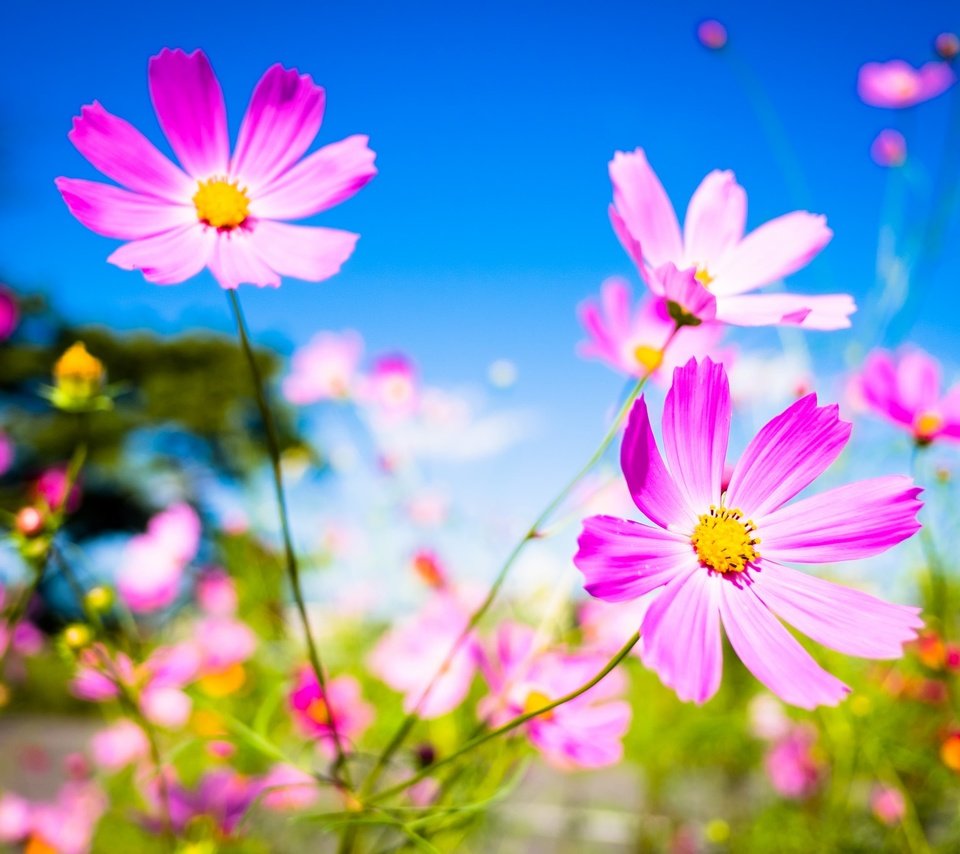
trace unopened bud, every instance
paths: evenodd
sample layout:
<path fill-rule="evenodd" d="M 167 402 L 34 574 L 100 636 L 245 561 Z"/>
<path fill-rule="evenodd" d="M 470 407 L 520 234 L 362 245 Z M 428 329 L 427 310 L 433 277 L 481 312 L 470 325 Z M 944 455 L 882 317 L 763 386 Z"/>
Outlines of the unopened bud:
<path fill-rule="evenodd" d="M 26 537 L 35 537 L 43 531 L 45 524 L 45 519 L 44 515 L 38 508 L 31 506 L 23 507 L 17 514 L 16 519 L 16 528 L 19 533 Z"/>
<path fill-rule="evenodd" d="M 92 633 L 88 626 L 81 624 L 72 624 L 65 629 L 63 633 L 63 639 L 69 649 L 76 651 L 81 650 L 89 644 L 93 638 Z"/>

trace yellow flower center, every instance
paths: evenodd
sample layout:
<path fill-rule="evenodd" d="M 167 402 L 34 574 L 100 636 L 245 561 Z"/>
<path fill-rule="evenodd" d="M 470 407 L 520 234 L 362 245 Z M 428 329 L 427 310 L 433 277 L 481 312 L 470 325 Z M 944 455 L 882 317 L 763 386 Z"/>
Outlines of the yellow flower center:
<path fill-rule="evenodd" d="M 633 350 L 633 356 L 637 363 L 648 371 L 653 371 L 661 366 L 663 359 L 663 351 L 659 349 L 645 345 L 638 345 Z"/>
<path fill-rule="evenodd" d="M 916 418 L 914 424 L 914 431 L 916 436 L 920 439 L 929 439 L 939 431 L 943 426 L 944 421 L 941 415 L 935 412 L 926 411 L 919 414 Z"/>
<path fill-rule="evenodd" d="M 698 267 L 697 271 L 695 274 L 695 279 L 707 288 L 713 282 L 714 278 L 705 267 Z"/>
<path fill-rule="evenodd" d="M 217 698 L 229 696 L 242 688 L 246 681 L 246 673 L 242 664 L 234 663 L 226 668 L 208 673 L 201 677 L 198 684 L 202 691 L 208 696 Z"/>
<path fill-rule="evenodd" d="M 759 554 L 755 547 L 760 543 L 760 538 L 754 536 L 756 529 L 752 520 L 744 520 L 742 511 L 711 505 L 709 513 L 701 514 L 691 537 L 691 542 L 701 563 L 705 567 L 721 573 L 745 571 L 747 565 L 759 559 Z"/>
<path fill-rule="evenodd" d="M 224 179 L 211 179 L 198 182 L 198 189 L 193 198 L 199 220 L 207 225 L 224 230 L 231 230 L 243 224 L 249 215 L 249 199 L 244 189 L 239 187 L 236 181 L 230 182 Z"/>
<path fill-rule="evenodd" d="M 523 707 L 523 715 L 540 710 L 552 702 L 551 698 L 539 690 L 532 690 L 527 694 Z M 553 717 L 553 709 L 537 716 L 547 721 Z"/>
<path fill-rule="evenodd" d="M 306 714 L 311 720 L 320 725 L 329 725 L 331 721 L 329 709 L 325 701 L 319 697 L 310 702 L 306 710 Z"/>

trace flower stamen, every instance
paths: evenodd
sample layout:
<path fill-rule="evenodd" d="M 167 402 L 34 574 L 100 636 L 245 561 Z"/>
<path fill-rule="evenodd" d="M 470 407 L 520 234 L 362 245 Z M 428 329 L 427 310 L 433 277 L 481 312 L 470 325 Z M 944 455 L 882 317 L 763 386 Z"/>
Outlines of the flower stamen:
<path fill-rule="evenodd" d="M 700 515 L 691 537 L 691 542 L 702 565 L 709 569 L 723 573 L 744 571 L 750 563 L 754 562 L 760 557 L 756 547 L 760 542 L 760 538 L 755 536 L 756 528 L 752 520 L 744 520 L 742 510 L 711 505 L 709 513 Z"/>
<path fill-rule="evenodd" d="M 199 181 L 197 191 L 192 198 L 199 220 L 205 224 L 218 229 L 228 231 L 242 225 L 249 215 L 249 199 L 244 188 L 240 188 L 236 181 L 230 182 L 221 178 L 216 178 L 206 181 Z"/>

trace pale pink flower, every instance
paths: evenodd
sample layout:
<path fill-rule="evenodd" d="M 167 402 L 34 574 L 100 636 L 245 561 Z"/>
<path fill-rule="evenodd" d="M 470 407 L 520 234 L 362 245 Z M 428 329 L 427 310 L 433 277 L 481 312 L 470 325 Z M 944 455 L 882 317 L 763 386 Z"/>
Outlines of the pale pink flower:
<path fill-rule="evenodd" d="M 12 649 L 20 655 L 27 657 L 39 654 L 44 649 L 45 636 L 30 620 L 21 620 L 13 630 L 11 640 Z"/>
<path fill-rule="evenodd" d="M 139 703 L 141 711 L 146 718 L 153 724 L 170 729 L 178 729 L 186 725 L 192 712 L 193 704 L 191 699 L 184 691 L 177 687 L 157 685 L 148 685 L 140 694 Z"/>
<path fill-rule="evenodd" d="M 895 605 L 786 567 L 784 562 L 829 563 L 873 556 L 908 538 L 918 530 L 919 490 L 908 477 L 890 476 L 857 482 L 787 504 L 834 461 L 849 439 L 851 425 L 839 419 L 837 406 L 817 407 L 815 394 L 804 397 L 764 426 L 739 457 L 725 492 L 720 492 L 731 421 L 731 403 L 726 373 L 720 364 L 693 361 L 676 371 L 664 404 L 662 434 L 669 471 L 656 445 L 643 396 L 633 407 L 620 451 L 622 468 L 637 507 L 655 524 L 651 525 L 605 516 L 586 518 L 574 561 L 584 575 L 587 593 L 609 601 L 630 601 L 656 590 L 658 595 L 644 616 L 642 660 L 684 701 L 705 702 L 718 691 L 722 669 L 721 624 L 736 654 L 764 685 L 786 702 L 807 708 L 838 703 L 850 689 L 820 667 L 781 623 L 779 617 L 814 640 L 846 654 L 869 658 L 897 658 L 922 624 L 916 608 Z"/>
<path fill-rule="evenodd" d="M 772 785 L 781 796 L 792 799 L 803 799 L 813 794 L 821 783 L 823 774 L 822 763 L 818 760 L 814 751 L 817 738 L 816 732 L 812 727 L 803 725 L 794 725 L 784 737 L 774 743 L 767 752 L 764 759 L 764 766 Z"/>
<path fill-rule="evenodd" d="M 326 94 L 310 77 L 276 64 L 268 69 L 256 85 L 231 156 L 225 104 L 221 88 L 203 51 L 163 50 L 149 61 L 149 90 L 160 125 L 181 166 L 176 166 L 131 125 L 106 111 L 98 102 L 83 107 L 68 137 L 83 156 L 120 187 L 78 179 L 58 178 L 56 184 L 73 215 L 97 234 L 128 241 L 112 253 L 107 260 L 124 269 L 140 269 L 147 280 L 160 284 L 180 284 L 208 267 L 221 286 L 232 289 L 243 283 L 278 286 L 282 275 L 316 282 L 335 274 L 353 251 L 358 235 L 343 231 L 286 224 L 324 211 L 354 195 L 376 172 L 367 136 L 352 136 L 303 157 L 320 129 Z"/>
<path fill-rule="evenodd" d="M 265 808 L 280 812 L 298 811 L 314 805 L 320 796 L 316 779 L 309 774 L 289 764 L 279 763 L 272 766 L 260 780 L 261 802 Z"/>
<path fill-rule="evenodd" d="M 752 734 L 759 738 L 770 741 L 776 741 L 786 736 L 792 725 L 791 719 L 786 715 L 783 704 L 773 696 L 766 693 L 761 693 L 752 698 L 748 706 L 748 716 L 749 728 Z"/>
<path fill-rule="evenodd" d="M 116 581 L 117 591 L 128 607 L 136 613 L 147 613 L 159 610 L 173 603 L 179 593 L 184 570 L 197 553 L 200 536 L 200 519 L 189 505 L 182 503 L 175 505 L 151 518 L 146 533 L 131 538 L 124 551 Z"/>
<path fill-rule="evenodd" d="M 662 383 L 668 382 L 674 367 L 684 364 L 691 358 L 715 353 L 724 330 L 722 325 L 708 322 L 681 328 L 667 347 L 669 338 L 677 323 L 671 318 L 666 300 L 648 296 L 632 306 L 631 286 L 620 277 L 610 277 L 601 284 L 600 300 L 590 297 L 578 306 L 579 319 L 589 338 L 578 345 L 579 356 L 601 360 L 616 370 L 638 378 L 652 370 L 654 379 Z"/>
<path fill-rule="evenodd" d="M 960 439 L 960 383 L 953 384 L 945 393 L 941 392 L 941 367 L 936 359 L 919 348 L 905 348 L 896 353 L 883 350 L 874 350 L 866 357 L 862 370 L 854 377 L 851 390 L 862 403 L 874 413 L 907 430 L 919 444 L 927 444 L 939 438 Z"/>
<path fill-rule="evenodd" d="M 786 277 L 807 265 L 833 237 L 824 217 L 799 210 L 771 220 L 745 236 L 747 198 L 731 171 L 713 171 L 706 176 L 690 199 L 682 232 L 664 187 L 649 164 L 642 148 L 631 153 L 617 152 L 609 167 L 615 196 L 609 213 L 614 231 L 653 294 L 663 296 L 670 286 L 685 282 L 675 274 L 692 270 L 696 281 L 705 287 L 716 303 L 706 302 L 707 313 L 695 316 L 731 324 L 744 326 L 795 325 L 813 329 L 836 329 L 850 326 L 849 315 L 856 309 L 851 296 L 844 294 L 809 296 L 785 293 L 752 294 L 748 292 Z"/>
<path fill-rule="evenodd" d="M 211 616 L 224 617 L 234 614 L 238 605 L 238 597 L 236 587 L 232 579 L 227 572 L 219 568 L 214 568 L 206 570 L 199 578 L 196 585 L 196 596 L 197 602 L 202 611 Z"/>
<path fill-rule="evenodd" d="M 30 803 L 25 799 L 11 792 L 6 792 L 0 798 L 0 843 L 13 843 L 24 839 L 30 831 L 30 816 L 31 812 Z"/>
<path fill-rule="evenodd" d="M 610 602 L 592 597 L 581 603 L 577 611 L 578 622 L 581 628 L 585 646 L 611 656 L 618 652 L 630 637 L 640 629 L 649 606 L 655 598 L 655 594 L 649 594 L 638 599 L 625 602 Z M 642 639 L 633 649 L 632 654 L 639 656 L 642 646 Z"/>
<path fill-rule="evenodd" d="M 479 658 L 479 643 L 471 632 L 460 645 L 445 672 L 436 679 L 426 699 L 420 702 L 424 692 L 439 671 L 453 646 L 467 625 L 470 615 L 470 608 L 454 594 L 444 590 L 436 593 L 419 612 L 390 629 L 378 642 L 368 661 L 371 672 L 392 688 L 404 695 L 403 709 L 410 714 L 420 701 L 419 715 L 426 719 L 439 717 L 455 709 L 466 697 L 478 668 Z"/>
<path fill-rule="evenodd" d="M 196 622 L 194 627 L 193 640 L 201 656 L 201 670 L 208 672 L 221 671 L 235 664 L 242 663 L 251 657 L 256 650 L 257 638 L 253 631 L 242 621 L 229 617 L 208 617 Z"/>
<path fill-rule="evenodd" d="M 363 340 L 359 334 L 351 329 L 341 333 L 321 332 L 315 335 L 308 344 L 298 349 L 292 356 L 290 374 L 283 380 L 283 393 L 290 402 L 299 405 L 305 405 L 327 400 L 347 400 L 355 394 L 359 380 L 358 368 L 363 351 Z"/>
<path fill-rule="evenodd" d="M 323 693 L 311 668 L 305 664 L 297 673 L 296 682 L 289 695 L 288 699 L 292 715 L 299 728 L 309 737 L 317 739 L 320 747 L 329 755 L 334 752 L 334 726 L 341 745 L 348 746 L 360 738 L 373 720 L 374 713 L 372 707 L 363 700 L 359 682 L 352 676 L 345 674 L 326 680 L 327 694 Z"/>
<path fill-rule="evenodd" d="M 96 765 L 109 772 L 115 772 L 148 756 L 150 748 L 147 736 L 137 724 L 127 719 L 119 719 L 107 727 L 95 733 L 90 742 L 91 755 Z"/>
<path fill-rule="evenodd" d="M 31 810 L 31 837 L 48 846 L 60 854 L 84 854 L 89 851 L 97 823 L 107 807 L 106 797 L 94 783 L 88 781 L 80 782 L 71 781 L 63 786 L 53 802 L 33 804 Z"/>
<path fill-rule="evenodd" d="M 364 379 L 360 393 L 364 401 L 388 417 L 399 418 L 411 415 L 417 408 L 419 401 L 419 385 L 415 366 L 406 356 L 395 354 L 377 358 L 368 376 Z"/>
<path fill-rule="evenodd" d="M 870 797 L 870 806 L 875 817 L 884 824 L 890 826 L 898 824 L 903 818 L 906 812 L 906 803 L 903 793 L 899 789 L 885 785 L 876 785 L 873 790 Z"/>
<path fill-rule="evenodd" d="M 162 795 L 158 780 L 152 778 L 143 784 L 143 790 L 152 812 L 148 824 L 158 831 L 162 831 L 167 813 L 176 832 L 181 833 L 198 818 L 206 818 L 212 820 L 219 834 L 229 836 L 233 834 L 244 815 L 260 793 L 260 782 L 241 775 L 232 769 L 220 768 L 205 772 L 193 789 L 184 787 L 170 772 L 166 783 L 166 798 Z"/>
<path fill-rule="evenodd" d="M 948 63 L 936 61 L 931 61 L 918 68 L 913 67 L 903 60 L 896 59 L 886 62 L 869 62 L 860 67 L 856 88 L 860 97 L 868 105 L 885 108 L 904 108 L 929 100 L 941 94 L 954 84 L 956 77 Z"/>
<path fill-rule="evenodd" d="M 870 152 L 872 159 L 879 165 L 886 168 L 899 167 L 905 162 L 907 154 L 906 140 L 901 132 L 891 129 L 885 129 L 880 132 L 871 145 Z"/>
<path fill-rule="evenodd" d="M 580 687 L 598 673 L 609 660 L 604 652 L 545 650 L 535 648 L 535 630 L 521 624 L 504 622 L 498 631 L 495 648 L 484 660 L 484 672 L 491 694 L 480 702 L 478 714 L 494 728 L 520 715 L 543 707 Z M 552 766 L 564 769 L 592 768 L 615 764 L 623 757 L 622 739 L 630 725 L 631 707 L 622 699 L 626 681 L 621 671 L 613 671 L 595 686 L 574 699 L 528 721 L 521 728 L 532 744 Z"/>

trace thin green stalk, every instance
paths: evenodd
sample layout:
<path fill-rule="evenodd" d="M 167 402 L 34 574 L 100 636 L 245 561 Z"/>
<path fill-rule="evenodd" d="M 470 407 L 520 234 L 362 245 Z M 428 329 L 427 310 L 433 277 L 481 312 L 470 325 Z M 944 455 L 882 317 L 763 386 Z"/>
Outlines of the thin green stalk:
<path fill-rule="evenodd" d="M 294 598 L 303 629 L 310 663 L 325 701 L 329 705 L 326 678 L 310 623 L 301 585 L 299 567 L 293 544 L 286 503 L 277 433 L 272 413 L 266 399 L 264 383 L 255 357 L 241 305 L 235 288 L 227 291 L 241 345 L 247 360 L 253 382 L 256 399 L 266 434 L 284 548 L 286 568 L 289 576 Z M 335 775 L 341 777 L 347 788 L 351 787 L 349 771 L 345 761 L 345 753 L 337 727 L 335 711 L 330 707 L 329 724 L 336 752 Z"/>
<path fill-rule="evenodd" d="M 488 742 L 517 728 L 533 718 L 546 713 L 580 696 L 604 679 L 631 651 L 641 638 L 639 632 L 635 632 L 627 642 L 597 674 L 582 686 L 536 710 L 527 712 L 488 732 L 469 741 L 453 753 L 435 762 L 403 781 L 371 797 L 364 805 L 377 803 L 403 791 L 443 767 L 459 759 L 466 754 Z"/>
<path fill-rule="evenodd" d="M 462 645 L 493 604 L 517 559 L 529 542 L 542 536 L 542 527 L 584 477 L 594 468 L 619 433 L 623 423 L 640 393 L 656 368 L 650 369 L 637 381 L 624 401 L 596 450 L 576 474 L 546 506 L 511 551 L 496 576 L 485 598 L 473 612 L 442 663 L 426 686 L 412 709 L 405 717 L 361 786 L 360 793 L 361 798 L 372 790 L 386 766 L 418 720 L 419 712 L 440 676 L 447 670 Z M 662 347 L 663 353 L 667 350 L 680 328 L 676 325 Z"/>

